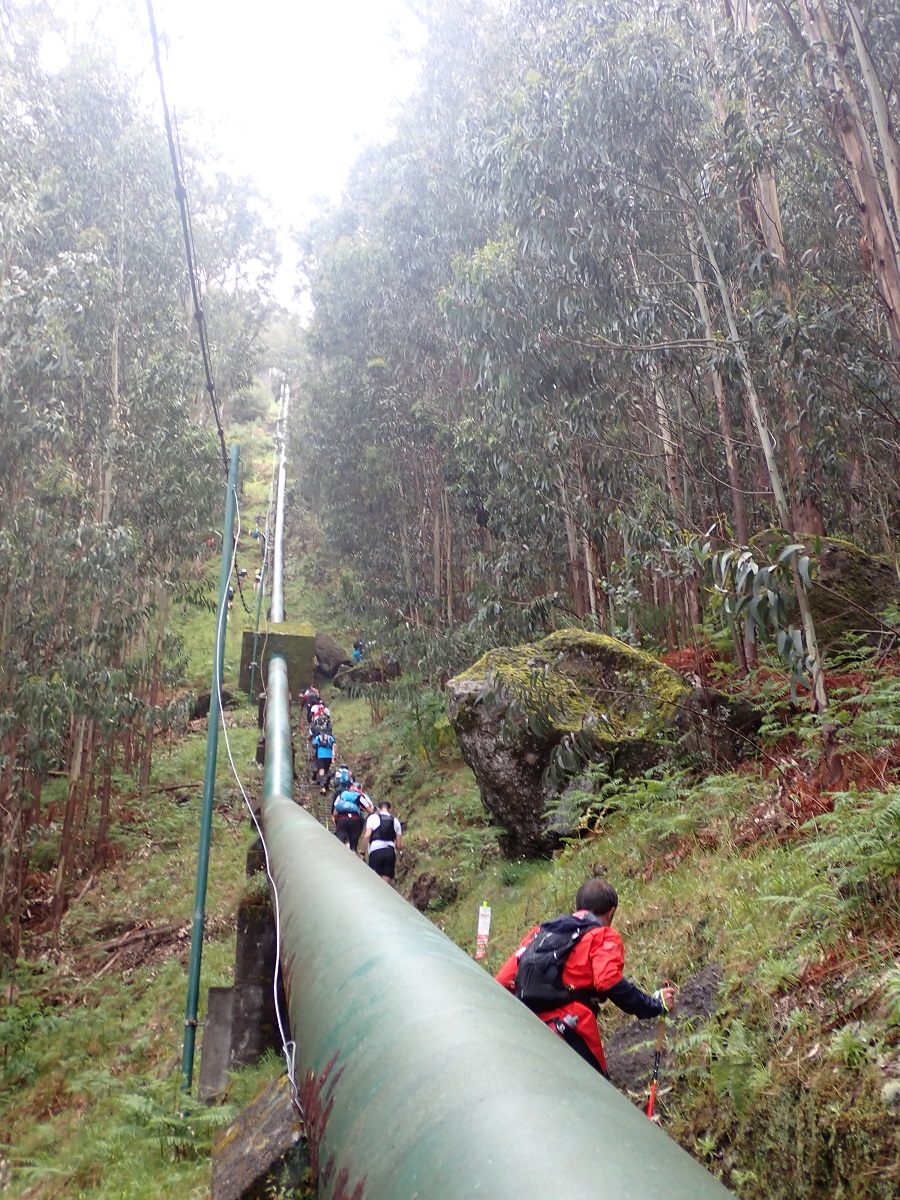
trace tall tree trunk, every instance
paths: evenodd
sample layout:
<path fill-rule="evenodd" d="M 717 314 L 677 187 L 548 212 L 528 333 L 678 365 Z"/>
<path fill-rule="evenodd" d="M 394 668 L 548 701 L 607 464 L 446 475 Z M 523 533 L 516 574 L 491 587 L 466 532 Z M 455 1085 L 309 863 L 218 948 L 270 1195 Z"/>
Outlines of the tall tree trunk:
<path fill-rule="evenodd" d="M 399 531 L 404 583 L 408 597 L 412 597 L 414 590 L 414 581 L 407 523 L 406 519 L 401 519 Z M 402 479 L 399 484 L 401 499 L 405 500 L 405 496 Z"/>
<path fill-rule="evenodd" d="M 654 404 L 660 437 L 663 448 L 667 482 L 673 509 L 686 529 L 690 526 L 678 469 L 678 458 L 677 447 L 671 431 L 671 420 L 665 395 L 656 378 L 656 372 L 651 370 Z M 682 576 L 688 623 L 688 627 L 685 631 L 687 637 L 692 636 L 694 628 L 702 622 L 698 582 L 695 574 Z"/>
<path fill-rule="evenodd" d="M 438 621 L 440 621 L 440 615 L 442 591 L 442 545 L 440 511 L 436 503 L 433 512 L 433 594 L 435 598 L 435 611 Z"/>
<path fill-rule="evenodd" d="M 748 217 L 757 241 L 767 252 L 773 273 L 771 291 L 775 307 L 782 306 L 793 317 L 794 305 L 788 267 L 788 252 L 782 219 L 778 189 L 774 169 L 764 155 L 752 163 L 749 185 L 742 193 L 739 207 Z M 793 528 L 812 534 L 825 534 L 824 522 L 813 481 L 813 472 L 806 449 L 810 441 L 809 421 L 797 402 L 796 390 L 788 374 L 789 367 L 780 360 L 776 369 L 776 388 L 783 408 L 787 467 Z M 747 0 L 741 0 L 733 6 L 726 0 L 726 12 L 730 12 L 737 34 L 756 32 L 758 23 L 754 6 Z M 757 132 L 752 89 L 744 87 L 744 110 L 747 127 L 753 135 Z"/>
<path fill-rule="evenodd" d="M 96 866 L 101 866 L 105 863 L 111 822 L 110 817 L 110 808 L 112 781 L 112 764 L 110 760 L 110 748 L 107 746 L 107 755 L 103 773 L 98 824 L 93 853 L 93 861 Z"/>
<path fill-rule="evenodd" d="M 159 698 L 161 666 L 169 609 L 169 594 L 165 582 L 165 569 L 157 590 L 158 602 L 158 629 L 152 664 L 150 686 L 147 707 L 152 710 L 157 706 Z M 142 758 L 139 785 L 143 792 L 149 787 L 155 731 L 155 714 L 151 714 L 145 735 Z"/>
<path fill-rule="evenodd" d="M 724 449 L 736 538 L 740 545 L 746 546 L 750 542 L 742 487 L 732 425 L 721 375 L 717 367 L 710 365 L 708 357 L 703 368 L 710 391 L 714 397 Z M 699 252 L 691 218 L 686 214 L 685 224 L 693 272 L 692 288 L 700 315 L 703 335 L 712 348 L 716 338 L 706 294 L 706 286 L 702 273 Z"/>
<path fill-rule="evenodd" d="M 25 809 L 21 807 L 14 813 L 12 825 L 4 834 L 3 870 L 0 879 L 0 918 L 8 917 L 6 954 L 14 961 L 19 955 L 21 940 L 21 924 L 24 884 L 27 861 L 27 832 L 28 826 Z"/>
<path fill-rule="evenodd" d="M 450 515 L 449 495 L 446 486 L 442 490 L 442 504 L 445 540 L 445 544 L 446 604 L 446 619 L 448 628 L 452 629 L 454 625 L 453 582 L 452 529 Z"/>
<path fill-rule="evenodd" d="M 586 520 L 580 520 L 581 544 L 583 559 L 587 609 L 596 622 L 599 615 L 596 584 L 597 574 L 597 556 L 596 549 L 588 532 Z M 584 457 L 581 442 L 575 442 L 573 458 L 578 480 L 578 494 L 582 511 L 587 514 L 593 511 L 584 464 Z"/>
<path fill-rule="evenodd" d="M 577 530 L 572 510 L 570 495 L 562 466 L 558 464 L 557 469 L 568 553 L 568 560 L 572 584 L 573 600 L 576 616 L 582 621 L 587 611 L 586 590 L 583 583 L 581 555 L 579 551 Z"/>
<path fill-rule="evenodd" d="M 893 209 L 895 235 L 900 233 L 900 148 L 893 135 L 888 101 L 875 63 L 869 49 L 862 17 L 854 0 L 844 0 L 863 79 L 867 91 L 876 129 Z"/>
<path fill-rule="evenodd" d="M 897 233 L 892 224 L 888 205 L 879 181 L 879 173 L 854 80 L 844 61 L 844 50 L 836 38 L 824 0 L 799 0 L 801 16 L 814 52 L 823 63 L 822 79 L 828 94 L 828 116 L 838 146 L 848 168 L 851 186 L 857 202 L 861 224 L 878 284 L 877 293 L 885 310 L 895 355 L 900 355 L 900 251 Z M 784 0 L 778 5 L 784 13 Z"/>
<path fill-rule="evenodd" d="M 747 398 L 753 417 L 782 527 L 793 539 L 794 532 L 770 433 L 767 426 L 748 361 L 739 335 L 727 285 L 720 269 L 712 240 L 699 213 L 695 213 L 694 218 L 717 284 L 732 346 L 732 351 L 738 363 Z M 790 561 L 795 594 L 801 617 L 811 671 L 816 710 L 824 715 L 829 707 L 823 669 L 814 622 L 808 598 L 799 570 L 799 552 L 794 551 Z"/>
<path fill-rule="evenodd" d="M 51 912 L 54 945 L 58 944 L 59 928 L 66 904 L 67 891 L 75 856 L 75 835 L 83 758 L 88 723 L 86 718 L 80 716 L 75 723 L 69 783 L 61 837 L 60 851 L 55 879 Z"/>
<path fill-rule="evenodd" d="M 120 180 L 120 190 L 119 201 L 120 219 L 117 252 L 117 293 L 111 341 L 110 364 L 110 410 L 106 433 L 106 441 L 100 489 L 100 501 L 98 519 L 99 524 L 107 524 L 111 518 L 113 487 L 113 472 L 120 415 L 119 369 L 120 349 L 120 339 L 124 294 L 125 203 L 124 198 L 124 175 Z"/>

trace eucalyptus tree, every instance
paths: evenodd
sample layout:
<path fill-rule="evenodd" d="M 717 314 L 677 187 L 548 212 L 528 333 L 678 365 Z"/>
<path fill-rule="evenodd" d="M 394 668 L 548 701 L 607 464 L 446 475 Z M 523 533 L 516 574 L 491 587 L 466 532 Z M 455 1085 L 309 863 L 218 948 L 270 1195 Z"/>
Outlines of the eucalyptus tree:
<path fill-rule="evenodd" d="M 794 545 L 803 534 L 850 531 L 868 544 L 889 543 L 897 497 L 896 380 L 889 325 L 858 250 L 867 223 L 860 188 L 835 131 L 835 63 L 823 33 L 814 47 L 786 3 L 684 6 L 519 0 L 478 43 L 484 78 L 476 82 L 438 36 L 432 66 L 390 146 L 364 161 L 345 205 L 312 235 L 310 265 L 316 314 L 309 343 L 319 449 L 341 437 L 336 484 L 324 483 L 322 515 L 341 550 L 378 575 L 384 600 L 405 620 L 457 615 L 444 594 L 455 571 L 469 581 L 467 613 L 496 618 L 549 597 L 616 632 L 689 640 L 708 602 L 693 547 L 746 545 L 756 529 L 775 524 Z M 890 19 L 877 3 L 864 13 L 846 11 L 859 65 L 848 74 L 862 119 L 870 105 L 874 171 L 888 217 L 894 195 Z M 799 553 L 789 563 L 819 710 L 827 706 Z M 754 646 L 737 636 L 738 660 L 752 662 Z M 867 498 L 862 481 L 868 473 L 885 477 Z M 454 527 L 452 555 L 445 550 L 445 531 Z M 824 7 L 804 0 L 809 20 Z"/>
<path fill-rule="evenodd" d="M 5 166 L 0 218 L 5 243 L 0 264 L 0 396 L 6 453 L 0 462 L 0 800 L 2 804 L 0 908 L 12 908 L 13 944 L 28 825 L 42 819 L 41 786 L 51 768 L 68 773 L 55 884 L 55 918 L 60 918 L 75 871 L 92 854 L 103 854 L 110 827 L 112 767 L 120 753 L 126 769 L 140 761 L 146 784 L 154 734 L 177 714 L 168 699 L 177 676 L 178 653 L 165 627 L 170 600 L 201 587 L 199 555 L 218 504 L 217 452 L 197 424 L 191 401 L 201 386 L 199 364 L 190 344 L 185 278 L 164 142 L 136 104 L 129 84 L 107 65 L 81 54 L 55 75 L 41 71 L 35 40 L 26 31 L 0 51 L 0 148 Z M 258 335 L 260 303 L 254 299 L 232 322 L 243 377 L 248 373 Z M 249 236 L 223 229 L 217 269 L 240 274 Z M 195 227 L 214 241 L 222 216 L 213 208 L 195 213 Z"/>
<path fill-rule="evenodd" d="M 459 498 L 451 432 L 462 418 L 470 380 L 437 308 L 437 294 L 448 279 L 453 256 L 477 239 L 481 215 L 470 203 L 457 125 L 471 95 L 488 85 L 499 67 L 485 51 L 485 30 L 491 26 L 488 11 L 472 4 L 434 15 L 436 46 L 426 64 L 421 90 L 399 121 L 397 134 L 388 147 L 370 152 L 358 163 L 342 208 L 307 231 L 303 244 L 315 313 L 307 343 L 310 356 L 310 396 L 303 436 L 319 469 L 323 519 L 327 522 L 329 547 L 373 573 L 382 600 L 410 621 L 452 627 L 465 612 L 470 542 L 477 536 L 469 502 Z M 320 469 L 324 461 L 334 468 L 333 478 Z"/>

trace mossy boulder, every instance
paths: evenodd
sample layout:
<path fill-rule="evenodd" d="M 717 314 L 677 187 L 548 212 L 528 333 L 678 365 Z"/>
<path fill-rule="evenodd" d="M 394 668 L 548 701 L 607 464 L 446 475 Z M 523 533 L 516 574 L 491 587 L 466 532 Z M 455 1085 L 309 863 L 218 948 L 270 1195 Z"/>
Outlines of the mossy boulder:
<path fill-rule="evenodd" d="M 708 758 L 717 768 L 734 763 L 752 751 L 759 718 L 752 708 L 708 689 L 696 689 L 654 657 L 613 638 L 576 629 L 555 632 L 539 642 L 493 650 L 447 684 L 449 716 L 463 753 L 479 784 L 483 805 L 494 822 L 505 830 L 500 845 L 509 857 L 541 855 L 551 852 L 572 830 L 558 819 L 566 807 L 555 802 L 587 760 L 604 763 L 609 771 L 635 777 L 662 762 L 684 754 Z M 545 815 L 551 803 L 558 809 L 553 820 Z M 555 758 L 564 770 L 549 771 Z"/>
<path fill-rule="evenodd" d="M 820 646 L 827 651 L 847 633 L 861 635 L 874 642 L 884 630 L 878 617 L 891 606 L 900 606 L 900 580 L 894 560 L 888 556 L 870 554 L 852 542 L 838 538 L 799 534 L 795 540 L 803 544 L 814 565 L 813 577 L 809 598 Z M 786 543 L 784 535 L 768 531 L 752 539 L 750 548 L 773 559 Z"/>
<path fill-rule="evenodd" d="M 351 655 L 341 647 L 331 635 L 317 630 L 315 637 L 315 663 L 317 672 L 326 679 L 332 679 L 342 666 L 349 666 L 351 662 Z"/>
<path fill-rule="evenodd" d="M 637 775 L 670 756 L 683 733 L 682 715 L 691 712 L 693 690 L 681 677 L 651 656 L 610 637 L 574 629 L 555 632 L 540 642 L 493 650 L 447 685 L 449 715 L 464 756 L 479 782 L 484 807 L 495 823 L 504 827 L 503 849 L 510 857 L 546 854 L 558 844 L 562 830 L 550 826 L 544 816 L 560 785 L 547 771 L 557 749 L 572 747 L 573 769 L 580 749 L 590 743 L 592 760 L 605 761 L 610 769 Z"/>
<path fill-rule="evenodd" d="M 810 602 L 820 642 L 825 647 L 833 646 L 846 632 L 877 638 L 883 630 L 878 618 L 889 606 L 900 606 L 900 583 L 895 562 L 887 556 L 868 554 L 852 542 L 831 538 L 805 539 L 816 566 L 816 570 L 810 595 Z"/>

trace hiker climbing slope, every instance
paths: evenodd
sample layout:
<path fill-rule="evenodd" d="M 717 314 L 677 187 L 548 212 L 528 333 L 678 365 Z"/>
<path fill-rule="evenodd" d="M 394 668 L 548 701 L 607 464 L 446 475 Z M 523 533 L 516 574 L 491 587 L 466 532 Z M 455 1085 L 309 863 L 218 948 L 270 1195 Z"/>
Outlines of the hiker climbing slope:
<path fill-rule="evenodd" d="M 334 797 L 332 808 L 332 818 L 335 834 L 339 840 L 355 853 L 362 833 L 364 820 L 362 803 L 360 792 L 352 785 Z"/>
<path fill-rule="evenodd" d="M 402 827 L 400 821 L 392 814 L 391 805 L 387 800 L 379 803 L 377 811 L 367 818 L 363 839 L 363 857 L 368 853 L 368 864 L 381 878 L 390 883 L 394 882 L 397 855 L 402 851 Z"/>
<path fill-rule="evenodd" d="M 656 1018 L 674 1009 L 675 989 L 667 985 L 651 996 L 623 977 L 624 947 L 620 935 L 611 928 L 619 901 L 615 889 L 604 880 L 595 878 L 584 883 L 577 893 L 574 913 L 534 927 L 496 975 L 497 982 L 516 994 L 545 1024 L 565 1040 L 592 1067 L 607 1076 L 606 1063 L 595 1014 L 598 1004 L 610 1000 L 625 1012 L 642 1019 Z"/>

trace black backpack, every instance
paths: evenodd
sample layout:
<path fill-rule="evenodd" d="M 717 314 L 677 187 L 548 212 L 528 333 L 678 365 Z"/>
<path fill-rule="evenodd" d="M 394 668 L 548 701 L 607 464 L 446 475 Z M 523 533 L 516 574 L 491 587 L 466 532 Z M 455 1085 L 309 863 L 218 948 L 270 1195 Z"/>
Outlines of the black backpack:
<path fill-rule="evenodd" d="M 537 933 L 520 957 L 515 978 L 515 995 L 534 1013 L 546 1012 L 574 1001 L 585 1003 L 598 998 L 598 993 L 591 989 L 578 990 L 565 987 L 562 982 L 562 972 L 569 955 L 584 934 L 597 927 L 602 927 L 602 922 L 594 916 L 580 917 L 566 915 L 541 925 Z"/>
<path fill-rule="evenodd" d="M 377 828 L 372 831 L 371 838 L 372 841 L 376 840 L 390 842 L 395 842 L 396 839 L 393 815 L 388 813 L 379 813 L 379 824 Z"/>

